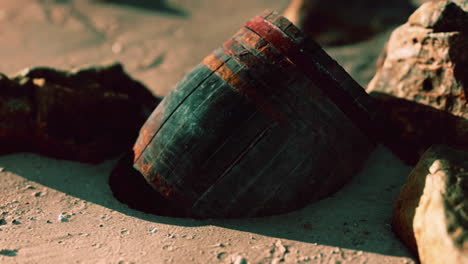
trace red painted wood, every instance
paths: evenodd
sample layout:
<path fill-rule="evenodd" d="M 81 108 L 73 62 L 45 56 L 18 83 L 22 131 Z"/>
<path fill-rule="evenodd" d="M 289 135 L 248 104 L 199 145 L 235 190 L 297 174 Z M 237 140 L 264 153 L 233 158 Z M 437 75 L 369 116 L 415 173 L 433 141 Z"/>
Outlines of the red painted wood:
<path fill-rule="evenodd" d="M 356 125 L 356 120 L 366 120 L 366 112 L 356 110 L 361 101 L 353 96 L 361 93 L 352 82 L 352 78 L 317 45 L 308 45 L 308 40 L 287 21 L 272 12 L 267 12 L 252 20 L 219 49 L 204 59 L 201 65 L 184 79 L 171 94 L 166 97 L 144 126 L 134 149 L 135 157 L 134 167 L 144 176 L 151 186 L 165 197 L 178 204 L 188 215 L 198 217 L 228 217 L 251 216 L 285 212 L 302 206 L 336 190 L 356 173 L 374 145 Z"/>
<path fill-rule="evenodd" d="M 376 111 L 375 106 L 370 98 L 363 89 L 348 75 L 344 69 L 340 66 L 331 58 L 313 41 L 303 36 L 299 36 L 300 31 L 284 18 L 276 19 L 277 15 L 273 13 L 269 13 L 264 16 L 267 17 L 258 16 L 247 22 L 245 27 L 251 30 L 270 43 L 293 62 L 333 100 L 368 136 L 373 134 L 373 127 L 369 126 Z M 266 19 L 271 18 L 278 23 L 278 26 Z M 285 27 L 289 31 L 289 35 L 284 31 L 279 26 Z M 290 34 L 296 36 L 294 39 Z"/>

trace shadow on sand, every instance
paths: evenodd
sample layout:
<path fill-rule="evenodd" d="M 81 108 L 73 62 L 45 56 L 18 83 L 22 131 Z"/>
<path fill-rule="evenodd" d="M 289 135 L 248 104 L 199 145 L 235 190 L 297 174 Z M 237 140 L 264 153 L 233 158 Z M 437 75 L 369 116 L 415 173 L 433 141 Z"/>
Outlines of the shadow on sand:
<path fill-rule="evenodd" d="M 99 4 L 103 4 L 114 5 L 129 8 L 134 8 L 152 11 L 172 16 L 183 17 L 189 17 L 190 13 L 182 9 L 170 4 L 165 0 L 89 0 Z M 58 4 L 68 4 L 74 0 L 49 0 L 53 3 Z M 48 1 L 44 0 L 42 1 Z"/>
<path fill-rule="evenodd" d="M 116 5 L 128 8 L 134 8 L 143 9 L 156 12 L 162 13 L 173 16 L 182 17 L 189 17 L 190 15 L 188 12 L 180 8 L 170 4 L 165 0 L 93 0 L 100 3 L 104 3 L 112 5 Z"/>
<path fill-rule="evenodd" d="M 405 181 L 410 169 L 383 147 L 379 147 L 371 156 L 362 172 L 340 191 L 329 197 L 297 211 L 286 214 L 267 217 L 242 219 L 212 219 L 198 220 L 185 218 L 169 217 L 150 214 L 131 209 L 114 198 L 108 183 L 108 177 L 116 162 L 109 161 L 96 165 L 91 165 L 74 162 L 56 160 L 28 153 L 0 156 L 0 164 L 8 170 L 25 178 L 75 197 L 97 204 L 133 217 L 157 223 L 191 227 L 198 226 L 212 225 L 260 235 L 278 238 L 358 250 L 393 256 L 409 256 L 410 254 L 401 242 L 397 240 L 391 230 L 390 223 L 393 202 L 398 194 L 399 188 Z M 141 190 L 134 190 L 129 186 L 128 191 L 134 193 Z M 161 206 L 156 199 L 154 207 Z"/>

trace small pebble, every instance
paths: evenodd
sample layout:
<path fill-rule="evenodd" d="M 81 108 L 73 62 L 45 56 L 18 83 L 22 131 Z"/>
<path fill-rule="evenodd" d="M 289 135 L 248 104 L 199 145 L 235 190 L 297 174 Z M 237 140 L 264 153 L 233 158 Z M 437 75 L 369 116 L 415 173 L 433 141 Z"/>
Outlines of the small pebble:
<path fill-rule="evenodd" d="M 158 230 L 155 228 L 153 228 L 149 231 L 152 233 L 156 233 Z"/>
<path fill-rule="evenodd" d="M 21 222 L 15 219 L 12 221 L 12 224 L 16 225 L 20 225 L 21 223 Z"/>
<path fill-rule="evenodd" d="M 35 197 L 40 197 L 42 193 L 40 192 L 36 192 L 32 195 Z"/>
<path fill-rule="evenodd" d="M 6 225 L 7 223 L 7 221 L 6 220 L 2 218 L 1 220 L 0 218 L 0 227 L 2 225 Z"/>
<path fill-rule="evenodd" d="M 69 221 L 67 216 L 62 214 L 61 214 L 58 216 L 58 220 L 61 222 L 68 222 Z"/>
<path fill-rule="evenodd" d="M 47 219 L 46 223 L 51 224 L 52 224 L 52 221 L 48 220 Z"/>
<path fill-rule="evenodd" d="M 247 260 L 241 256 L 237 256 L 237 258 L 236 256 L 233 262 L 233 264 L 247 264 Z"/>

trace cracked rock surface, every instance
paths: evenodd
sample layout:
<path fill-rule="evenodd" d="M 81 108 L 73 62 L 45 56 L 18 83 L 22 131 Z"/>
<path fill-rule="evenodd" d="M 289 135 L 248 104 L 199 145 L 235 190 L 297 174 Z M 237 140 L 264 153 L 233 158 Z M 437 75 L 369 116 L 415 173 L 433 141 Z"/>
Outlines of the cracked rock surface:
<path fill-rule="evenodd" d="M 424 4 L 414 13 L 409 17 L 408 22 L 395 30 L 392 34 L 387 44 L 381 65 L 378 65 L 377 73 L 368 86 L 367 90 L 383 92 L 420 103 L 431 106 L 464 118 L 468 118 L 467 94 L 468 90 L 468 48 L 468 34 L 467 30 L 468 20 L 468 14 L 461 7 L 450 1 L 438 1 Z"/>
<path fill-rule="evenodd" d="M 424 151 L 432 144 L 439 143 L 454 145 L 464 148 L 468 147 L 466 140 L 468 136 L 468 106 L 467 102 L 468 88 L 468 36 L 467 28 L 468 22 L 468 14 L 461 6 L 449 1 L 435 1 L 424 4 L 410 16 L 407 23 L 399 27 L 393 32 L 379 61 L 376 74 L 367 87 L 367 91 L 373 93 L 382 103 L 387 123 L 393 126 L 388 129 L 384 141 L 403 159 L 411 163 L 416 162 Z M 458 1 L 466 7 L 466 2 Z M 384 94 L 394 96 L 394 100 Z"/>

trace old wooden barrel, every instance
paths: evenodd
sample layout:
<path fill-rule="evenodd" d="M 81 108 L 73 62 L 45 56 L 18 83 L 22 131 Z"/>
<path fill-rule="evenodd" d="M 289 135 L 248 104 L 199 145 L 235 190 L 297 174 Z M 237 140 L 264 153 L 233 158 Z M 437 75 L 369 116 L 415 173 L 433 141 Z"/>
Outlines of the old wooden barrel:
<path fill-rule="evenodd" d="M 298 29 L 284 18 L 273 12 L 266 12 L 249 21 L 244 27 L 220 48 L 204 59 L 202 63 L 186 76 L 155 110 L 140 131 L 140 135 L 134 147 L 134 168 L 140 172 L 151 186 L 165 197 L 176 203 L 186 215 L 194 217 L 244 217 L 282 213 L 296 209 L 335 191 L 358 172 L 374 145 L 371 137 L 373 116 L 375 108 L 371 99 L 353 79 L 313 41 L 304 37 Z"/>

